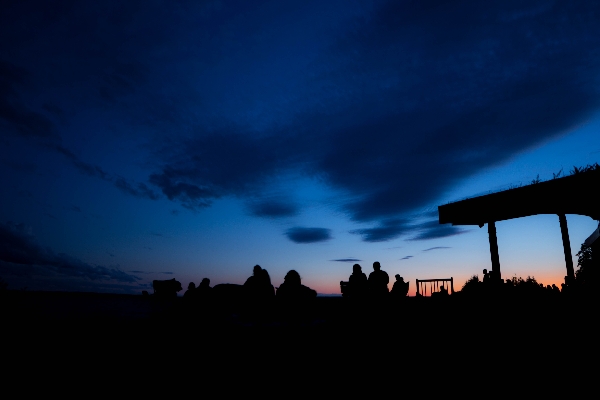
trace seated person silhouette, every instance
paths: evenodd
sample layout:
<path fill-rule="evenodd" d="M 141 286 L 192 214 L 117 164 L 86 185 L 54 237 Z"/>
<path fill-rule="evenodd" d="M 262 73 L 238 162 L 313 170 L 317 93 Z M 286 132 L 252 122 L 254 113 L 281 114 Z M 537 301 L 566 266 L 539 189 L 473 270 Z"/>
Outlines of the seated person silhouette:
<path fill-rule="evenodd" d="M 257 287 L 259 287 L 260 275 L 262 269 L 259 265 L 255 265 L 253 268 L 253 275 L 248 278 L 244 284 L 244 287 L 246 290 L 250 295 L 254 295 L 257 290 Z"/>
<path fill-rule="evenodd" d="M 259 278 L 260 297 L 266 299 L 272 299 L 275 295 L 275 291 L 274 287 L 271 282 L 270 275 L 266 269 L 262 269 L 259 274 Z"/>
<path fill-rule="evenodd" d="M 448 295 L 448 290 L 443 286 L 441 286 L 438 292 L 436 292 L 432 293 L 432 297 L 440 298 L 443 297 L 447 297 Z"/>
<path fill-rule="evenodd" d="M 297 271 L 290 269 L 284 278 L 284 282 L 280 285 L 276 293 L 276 297 L 281 300 L 288 301 L 293 301 L 293 302 L 309 300 L 315 298 L 318 293 L 314 290 L 301 284 L 301 278 Z"/>
<path fill-rule="evenodd" d="M 389 278 L 388 274 L 384 271 L 380 269 L 381 267 L 379 262 L 374 262 L 373 267 L 374 271 L 370 273 L 368 280 L 369 291 L 372 297 L 380 298 L 385 297 L 389 294 L 388 284 L 389 282 Z"/>
<path fill-rule="evenodd" d="M 195 297 L 195 293 L 196 287 L 194 283 L 192 282 L 191 281 L 188 285 L 188 288 L 184 294 L 184 298 L 189 300 Z"/>
<path fill-rule="evenodd" d="M 396 280 L 393 285 L 392 289 L 390 293 L 394 298 L 402 298 L 406 297 L 408 292 L 409 286 L 409 282 L 405 282 L 403 277 L 402 277 L 398 274 L 395 275 Z"/>
<path fill-rule="evenodd" d="M 199 298 L 205 298 L 209 296 L 211 292 L 212 288 L 210 286 L 210 279 L 208 278 L 203 278 L 196 290 L 196 293 Z"/>
<path fill-rule="evenodd" d="M 271 283 L 270 277 L 267 271 L 256 264 L 253 268 L 253 275 L 248 278 L 244 284 L 244 289 L 247 297 L 252 300 L 260 301 L 274 297 L 275 293 L 273 285 Z"/>

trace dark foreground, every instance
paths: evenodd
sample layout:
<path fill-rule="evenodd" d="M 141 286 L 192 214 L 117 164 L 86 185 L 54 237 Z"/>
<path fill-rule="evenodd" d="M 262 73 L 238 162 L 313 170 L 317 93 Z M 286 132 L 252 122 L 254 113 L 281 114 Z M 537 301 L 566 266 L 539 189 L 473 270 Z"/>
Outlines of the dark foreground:
<path fill-rule="evenodd" d="M 535 370 L 570 371 L 586 358 L 592 358 L 597 348 L 597 307 L 584 299 L 572 297 L 495 299 L 491 298 L 466 298 L 455 295 L 440 299 L 424 298 L 406 298 L 403 302 L 355 305 L 343 298 L 317 297 L 313 303 L 290 311 L 276 305 L 257 311 L 245 304 L 204 305 L 187 303 L 181 298 L 163 300 L 147 296 L 96 294 L 89 293 L 3 292 L 1 299 L 3 345 L 17 356 L 12 362 L 25 362 L 28 366 L 68 359 L 71 366 L 108 363 L 116 368 L 151 368 L 162 373 L 191 362 L 196 370 L 208 367 L 211 373 L 227 373 L 240 368 L 247 373 L 256 373 L 264 368 L 316 368 L 320 366 L 333 371 L 370 371 L 438 374 L 442 372 L 468 374 L 498 369 L 515 377 Z"/>

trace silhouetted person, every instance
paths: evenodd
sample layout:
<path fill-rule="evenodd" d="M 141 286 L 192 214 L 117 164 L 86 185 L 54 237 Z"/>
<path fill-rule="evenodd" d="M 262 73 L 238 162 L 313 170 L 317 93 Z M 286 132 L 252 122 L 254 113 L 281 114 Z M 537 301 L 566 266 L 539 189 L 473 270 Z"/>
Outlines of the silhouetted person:
<path fill-rule="evenodd" d="M 284 278 L 284 282 L 280 285 L 276 293 L 276 298 L 286 301 L 296 301 L 309 300 L 315 298 L 318 293 L 314 290 L 301 284 L 301 278 L 297 271 L 290 269 Z"/>
<path fill-rule="evenodd" d="M 196 290 L 197 297 L 200 299 L 205 299 L 209 297 L 211 293 L 212 289 L 210 286 L 210 279 L 208 278 L 203 278 Z"/>
<path fill-rule="evenodd" d="M 252 301 L 262 301 L 270 299 L 274 297 L 275 291 L 269 275 L 267 271 L 256 264 L 253 269 L 253 275 L 248 278 L 244 284 L 244 289 L 248 298 Z"/>
<path fill-rule="evenodd" d="M 267 300 L 272 299 L 275 295 L 275 291 L 274 287 L 271 282 L 270 275 L 266 269 L 262 269 L 259 273 L 259 279 L 260 297 Z"/>
<path fill-rule="evenodd" d="M 355 298 L 364 298 L 368 291 L 368 280 L 366 275 L 359 264 L 353 264 L 353 271 L 349 278 L 348 284 L 348 288 L 350 297 Z"/>
<path fill-rule="evenodd" d="M 395 275 L 396 280 L 393 285 L 392 289 L 390 293 L 391 294 L 393 298 L 405 298 L 407 295 L 409 287 L 409 283 L 404 281 L 404 278 L 402 277 L 398 274 Z"/>
<path fill-rule="evenodd" d="M 192 282 L 191 282 L 188 284 L 188 288 L 184 294 L 184 296 L 183 296 L 185 299 L 190 300 L 195 297 L 196 292 L 195 294 L 196 287 L 194 283 Z"/>
<path fill-rule="evenodd" d="M 487 269 L 483 269 L 483 283 L 488 284 L 490 281 L 490 274 L 489 274 Z"/>
<path fill-rule="evenodd" d="M 258 292 L 260 292 L 260 281 L 261 277 L 260 276 L 262 269 L 258 264 L 253 267 L 253 275 L 248 278 L 244 284 L 244 288 L 248 296 L 252 297 L 256 297 Z"/>
<path fill-rule="evenodd" d="M 439 295 L 442 296 L 448 296 L 448 291 L 446 287 L 442 286 L 441 286 L 439 291 Z"/>
<path fill-rule="evenodd" d="M 386 297 L 389 292 L 388 286 L 389 281 L 389 277 L 387 273 L 379 268 L 381 267 L 379 262 L 374 262 L 373 267 L 374 271 L 370 273 L 368 280 L 369 291 L 373 297 Z"/>

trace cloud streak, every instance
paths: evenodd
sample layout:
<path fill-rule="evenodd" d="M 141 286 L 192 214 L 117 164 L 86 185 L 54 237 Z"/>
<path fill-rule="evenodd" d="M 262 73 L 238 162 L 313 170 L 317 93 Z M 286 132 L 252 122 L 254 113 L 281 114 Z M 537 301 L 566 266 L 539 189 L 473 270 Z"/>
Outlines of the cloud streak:
<path fill-rule="evenodd" d="M 285 233 L 288 239 L 296 243 L 315 243 L 327 241 L 331 239 L 331 235 L 330 230 L 325 228 L 311 227 L 295 227 L 287 230 Z"/>
<path fill-rule="evenodd" d="M 449 249 L 452 247 L 440 246 L 435 246 L 437 247 L 432 247 L 421 251 L 426 252 L 436 250 Z"/>

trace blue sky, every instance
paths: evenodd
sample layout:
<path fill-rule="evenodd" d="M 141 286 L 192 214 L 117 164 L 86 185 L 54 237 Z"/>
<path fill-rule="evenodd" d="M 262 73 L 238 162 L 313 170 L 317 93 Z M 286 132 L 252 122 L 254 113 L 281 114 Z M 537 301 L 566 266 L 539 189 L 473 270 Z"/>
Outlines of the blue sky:
<path fill-rule="evenodd" d="M 392 276 L 398 272 L 408 280 L 453 276 L 458 285 L 490 265 L 486 229 L 437 225 L 437 205 L 522 184 L 600 160 L 600 40 L 599 7 L 587 2 L 551 2 L 321 1 L 91 2 L 20 2 L 3 4 L 0 19 L 0 181 L 2 185 L 0 275 L 13 288 L 108 291 L 138 293 L 154 279 L 178 278 L 183 284 L 209 277 L 213 283 L 243 283 L 256 263 L 268 270 L 276 287 L 289 269 L 299 270 L 304 283 L 323 293 L 339 292 L 339 281 L 347 278 L 355 261 L 368 273 L 375 260 Z M 503 277 L 535 275 L 541 282 L 560 284 L 565 271 L 557 216 L 539 216 L 497 223 Z M 598 224 L 588 217 L 568 216 L 573 253 Z"/>

